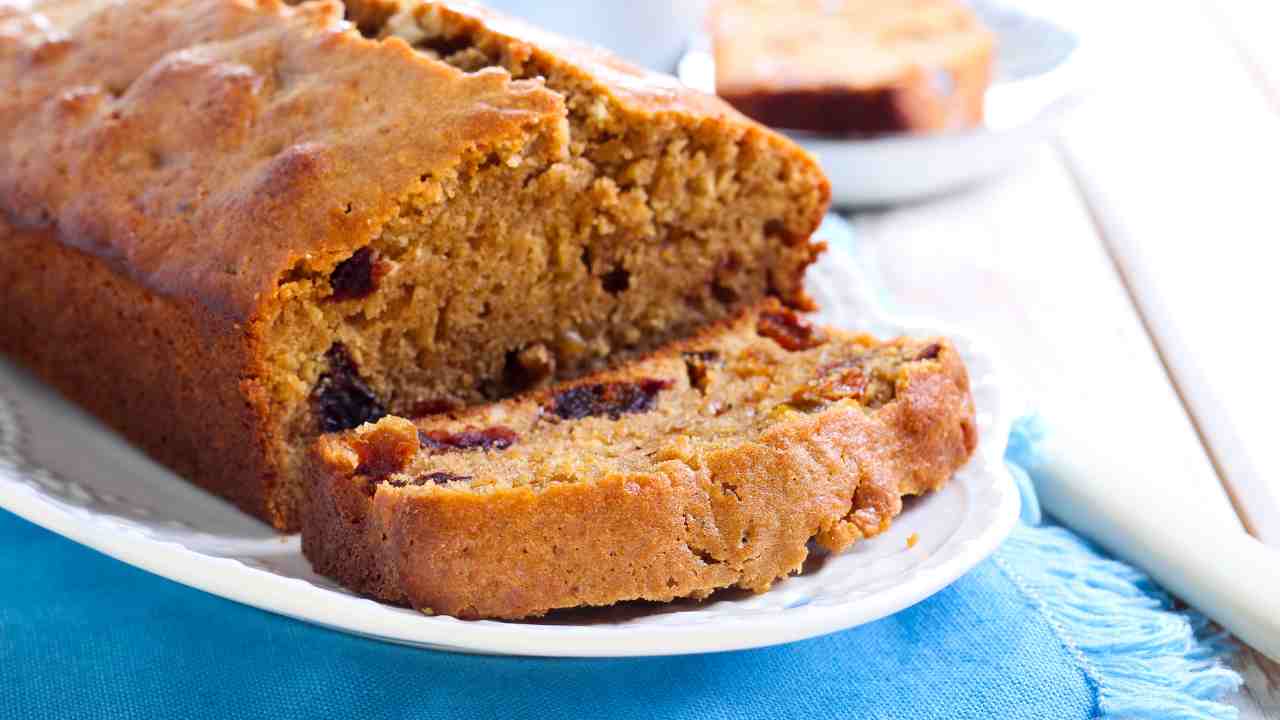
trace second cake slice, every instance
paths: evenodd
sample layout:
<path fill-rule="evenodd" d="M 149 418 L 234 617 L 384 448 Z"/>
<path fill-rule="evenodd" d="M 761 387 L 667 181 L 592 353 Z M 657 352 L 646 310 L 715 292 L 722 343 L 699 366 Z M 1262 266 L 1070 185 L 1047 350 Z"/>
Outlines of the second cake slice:
<path fill-rule="evenodd" d="M 901 496 L 937 489 L 968 459 L 977 441 L 967 376 L 956 350 L 944 339 L 878 341 L 868 336 L 815 328 L 771 301 L 719 328 L 623 368 L 500 403 L 417 422 L 392 417 L 319 440 L 311 458 L 303 517 L 303 549 L 318 571 L 378 599 L 460 617 L 516 618 L 540 615 L 556 608 L 704 596 L 729 585 L 759 591 L 802 566 L 810 539 L 835 552 L 886 529 L 901 509 Z"/>

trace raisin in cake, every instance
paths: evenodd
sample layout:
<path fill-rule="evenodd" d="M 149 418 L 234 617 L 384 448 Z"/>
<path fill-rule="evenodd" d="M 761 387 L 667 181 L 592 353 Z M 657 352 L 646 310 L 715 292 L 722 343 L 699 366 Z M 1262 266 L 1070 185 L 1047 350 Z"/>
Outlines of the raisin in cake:
<path fill-rule="evenodd" d="M 715 7 L 710 20 L 715 55 L 717 93 L 746 114 L 771 126 L 835 134 L 870 135 L 907 132 L 920 133 L 976 126 L 982 122 L 984 97 L 992 74 L 995 41 L 963 0 L 722 0 Z"/>
<path fill-rule="evenodd" d="M 703 596 L 733 585 L 758 592 L 802 566 L 811 538 L 833 552 L 885 530 L 901 508 L 901 497 L 940 488 L 973 452 L 977 440 L 967 374 L 953 346 L 943 339 L 877 341 L 869 336 L 815 328 L 774 302 L 719 327 L 622 368 L 538 391 L 509 401 L 412 422 L 395 416 L 317 440 L 309 467 L 303 518 L 303 550 L 318 571 L 377 599 L 460 617 L 522 618 L 565 607 Z"/>
<path fill-rule="evenodd" d="M 460 407 L 593 370 L 691 333 L 771 294 L 803 307 L 802 273 L 819 249 L 809 241 L 829 198 L 828 184 L 812 160 L 794 145 L 711 99 L 587 49 L 488 14 L 429 4 L 399 19 L 404 38 L 388 30 L 396 2 L 361 2 L 350 23 L 332 0 L 290 6 L 275 0 L 37 0 L 0 8 L 0 301 L 0 350 L 18 359 L 173 469 L 281 528 L 297 527 L 301 460 L 311 438 L 391 413 L 418 414 Z"/>

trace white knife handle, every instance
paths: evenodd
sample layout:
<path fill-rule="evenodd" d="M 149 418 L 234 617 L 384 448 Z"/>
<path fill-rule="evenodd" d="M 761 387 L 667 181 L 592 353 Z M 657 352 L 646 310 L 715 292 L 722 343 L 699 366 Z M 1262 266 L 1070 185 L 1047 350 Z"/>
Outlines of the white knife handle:
<path fill-rule="evenodd" d="M 1217 488 L 1196 488 L 1175 478 L 1160 479 L 1143 470 L 1141 453 L 1125 446 L 1121 439 L 1132 435 L 1103 427 L 1095 421 L 1085 434 L 1055 426 L 1039 448 L 1043 464 L 1036 467 L 1036 485 L 1043 507 L 1064 524 L 1098 543 L 1112 554 L 1145 570 L 1161 585 L 1271 659 L 1280 661 L 1280 551 L 1262 544 L 1216 510 L 1221 503 L 1209 502 L 1204 491 Z"/>

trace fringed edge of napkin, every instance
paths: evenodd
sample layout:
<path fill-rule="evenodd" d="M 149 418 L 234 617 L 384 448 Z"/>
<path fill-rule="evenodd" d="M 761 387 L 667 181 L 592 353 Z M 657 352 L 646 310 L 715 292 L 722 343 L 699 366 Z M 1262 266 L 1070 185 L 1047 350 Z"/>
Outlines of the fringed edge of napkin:
<path fill-rule="evenodd" d="M 1236 708 L 1216 701 L 1241 686 L 1241 677 L 1222 662 L 1237 649 L 1230 637 L 1193 609 L 1182 608 L 1148 576 L 1129 565 L 1105 558 L 1095 546 L 1059 526 L 1038 526 L 1040 514 L 1033 491 L 1024 493 L 1023 521 L 993 558 L 996 564 L 1048 623 L 1069 653 L 1075 657 L 1096 694 L 1097 718 L 1218 720 L 1238 717 Z M 1020 420 L 1012 430 L 1007 457 L 1015 477 L 1029 489 L 1030 481 L 1021 466 L 1027 464 L 1044 429 L 1034 417 Z"/>

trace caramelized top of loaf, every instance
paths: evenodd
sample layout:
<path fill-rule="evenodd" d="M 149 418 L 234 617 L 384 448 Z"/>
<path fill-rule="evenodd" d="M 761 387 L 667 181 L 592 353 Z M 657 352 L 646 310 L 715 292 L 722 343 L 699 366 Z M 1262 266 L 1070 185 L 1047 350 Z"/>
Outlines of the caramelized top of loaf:
<path fill-rule="evenodd" d="M 764 90 L 848 87 L 866 89 L 895 84 L 916 73 L 946 66 L 957 59 L 989 54 L 994 40 L 964 1 L 955 0 L 720 0 L 712 17 L 718 92 L 729 93 Z"/>

